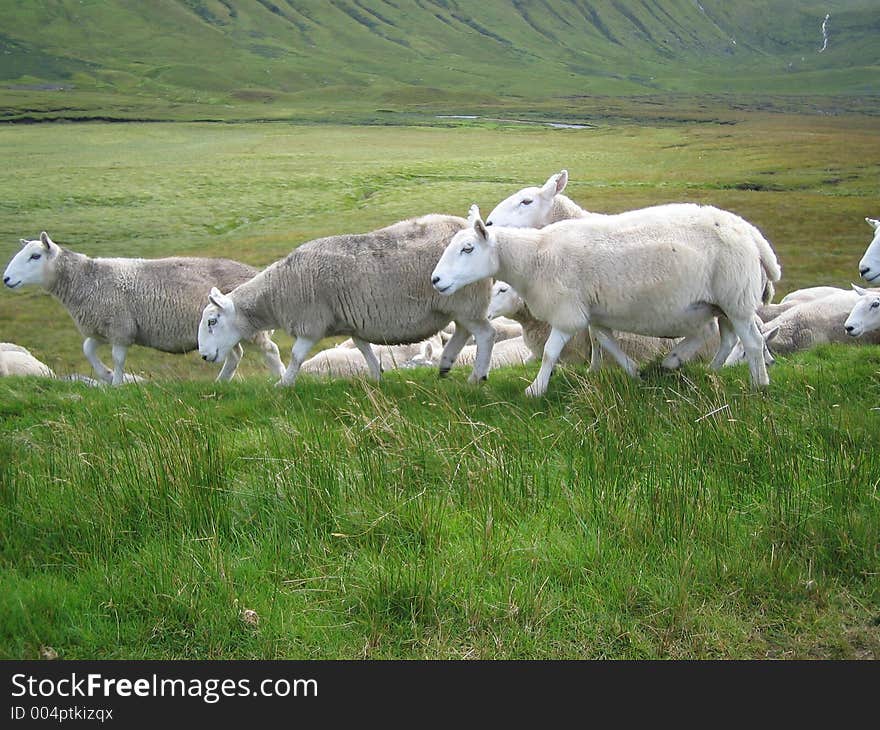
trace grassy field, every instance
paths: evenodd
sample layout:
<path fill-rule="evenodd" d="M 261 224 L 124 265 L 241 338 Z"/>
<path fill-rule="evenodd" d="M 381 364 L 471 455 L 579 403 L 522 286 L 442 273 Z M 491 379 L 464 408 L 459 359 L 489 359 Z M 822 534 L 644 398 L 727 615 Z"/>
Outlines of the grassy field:
<path fill-rule="evenodd" d="M 698 364 L 672 375 L 650 366 L 639 384 L 613 370 L 589 376 L 579 367 L 560 371 L 543 402 L 527 402 L 520 393 L 537 366 L 496 371 L 482 388 L 468 385 L 462 368 L 444 382 L 428 371 L 391 372 L 380 385 L 302 379 L 293 392 L 273 389 L 253 352 L 234 383 L 214 385 L 214 370 L 197 359 L 132 349 L 128 366 L 151 377 L 148 385 L 101 391 L 56 381 L 0 380 L 0 658 L 31 658 L 50 645 L 64 658 L 779 657 L 876 658 L 880 651 L 878 450 L 880 359 L 879 349 L 838 347 L 779 360 L 767 395 L 751 394 L 743 367 L 714 375 Z M 612 211 L 667 201 L 700 201 L 731 209 L 758 225 L 777 250 L 784 271 L 779 293 L 815 284 L 849 285 L 871 232 L 862 218 L 877 215 L 880 138 L 868 117 L 739 113 L 725 123 L 670 121 L 570 130 L 481 122 L 448 128 L 296 126 L 285 124 L 68 124 L 0 127 L 0 150 L 9 172 L 0 179 L 0 260 L 17 251 L 17 240 L 47 229 L 56 241 L 92 255 L 221 255 L 265 265 L 309 238 L 345 231 L 364 231 L 424 212 L 464 213 L 474 200 L 486 210 L 514 190 L 568 167 L 572 197 L 593 210 Z M 60 373 L 89 371 L 68 314 L 44 292 L 0 292 L 0 339 L 26 345 Z"/>

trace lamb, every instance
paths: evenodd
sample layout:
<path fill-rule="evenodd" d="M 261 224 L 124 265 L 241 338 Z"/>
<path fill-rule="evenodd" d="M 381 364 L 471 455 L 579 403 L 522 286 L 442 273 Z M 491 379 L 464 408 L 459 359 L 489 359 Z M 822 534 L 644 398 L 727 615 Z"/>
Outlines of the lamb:
<path fill-rule="evenodd" d="M 0 377 L 13 376 L 34 376 L 54 378 L 54 373 L 47 365 L 36 358 L 26 348 L 10 343 L 0 343 Z"/>
<path fill-rule="evenodd" d="M 776 354 L 787 354 L 831 343 L 860 344 L 880 344 L 880 332 L 869 333 L 855 341 L 846 328 L 846 324 L 854 307 L 863 299 L 857 291 L 842 290 L 835 294 L 811 301 L 806 301 L 764 324 L 761 330 L 768 347 Z M 727 359 L 726 365 L 735 365 L 744 359 L 743 349 L 738 345 L 732 351 Z M 880 289 L 864 290 L 867 295 L 876 295 Z"/>
<path fill-rule="evenodd" d="M 502 314 L 511 317 L 521 324 L 525 343 L 536 358 L 540 358 L 551 329 L 549 324 L 534 317 L 525 302 L 508 283 L 497 280 L 493 286 L 493 293 L 488 314 L 490 320 Z M 668 352 L 677 340 L 667 338 L 651 337 L 621 332 L 615 333 L 622 350 L 635 361 L 648 360 Z M 563 363 L 579 364 L 589 362 L 593 371 L 599 369 L 602 364 L 601 356 L 594 358 L 593 353 L 600 353 L 600 348 L 594 348 L 586 332 L 579 332 L 572 336 L 561 352 L 559 360 Z M 710 357 L 718 347 L 718 337 L 716 324 L 713 338 L 707 339 L 700 355 Z M 708 353 L 709 347 L 714 347 L 712 353 Z"/>
<path fill-rule="evenodd" d="M 485 316 L 492 290 L 489 281 L 473 284 L 451 298 L 439 295 L 430 285 L 430 271 L 450 238 L 468 225 L 463 218 L 435 214 L 406 220 L 370 233 L 332 236 L 307 242 L 226 295 L 212 288 L 199 325 L 199 350 L 203 358 L 211 362 L 223 358 L 243 338 L 265 327 L 282 327 L 296 338 L 289 365 L 278 384 L 292 386 L 301 366 L 316 341 L 331 335 L 350 335 L 367 362 L 372 377 L 380 379 L 381 370 L 369 342 L 392 345 L 418 342 L 432 336 L 452 320 L 456 323 L 455 333 L 445 345 L 440 361 L 440 376 L 446 375 L 471 333 L 479 350 L 470 379 L 473 383 L 487 378 L 495 333 Z"/>
<path fill-rule="evenodd" d="M 807 301 L 811 301 L 842 292 L 847 291 L 838 287 L 826 286 L 816 286 L 794 291 L 786 295 L 777 304 L 764 304 L 758 308 L 758 316 L 764 322 L 768 322 L 774 319 L 784 312 L 789 310 Z"/>
<path fill-rule="evenodd" d="M 870 283 L 872 283 L 880 279 L 880 220 L 865 218 L 866 222 L 874 229 L 874 235 L 859 264 L 859 271 L 861 276 Z"/>
<path fill-rule="evenodd" d="M 22 248 L 11 260 L 4 273 L 4 285 L 13 290 L 31 283 L 42 286 L 66 308 L 84 338 L 83 351 L 99 378 L 118 386 L 124 382 L 124 365 L 128 348 L 135 344 L 171 353 L 184 353 L 196 349 L 198 325 L 204 291 L 213 285 L 227 291 L 251 278 L 258 271 L 252 267 L 226 259 L 188 258 L 141 259 L 137 258 L 91 258 L 58 245 L 43 231 L 39 240 L 21 240 Z M 277 348 L 266 331 L 254 331 L 252 340 L 261 347 L 268 367 L 277 375 L 284 371 Z M 232 378 L 243 352 L 239 347 L 229 351 L 217 380 Z M 96 351 L 100 342 L 111 343 L 114 368 L 110 370 L 99 358 Z"/>
<path fill-rule="evenodd" d="M 349 346 L 347 341 L 334 347 L 323 350 L 302 363 L 301 372 L 322 376 L 340 378 L 362 377 L 371 373 L 365 359 L 355 345 Z M 433 354 L 437 353 L 437 362 L 443 345 L 439 334 L 422 342 L 411 344 L 390 346 L 384 344 L 373 349 L 383 372 L 395 369 L 413 367 L 417 358 L 419 365 L 438 364 L 434 361 Z M 426 357 L 425 352 L 431 353 Z"/>
<path fill-rule="evenodd" d="M 533 360 L 535 356 L 532 350 L 526 344 L 522 335 L 497 342 L 493 348 L 491 360 L 491 369 L 525 364 Z M 476 355 L 476 346 L 469 345 L 463 348 L 458 359 L 458 363 L 464 365 L 474 362 Z"/>
<path fill-rule="evenodd" d="M 860 338 L 871 332 L 875 340 L 879 340 L 880 331 L 880 290 L 866 290 L 853 284 L 853 289 L 860 296 L 844 324 L 844 328 L 848 335 L 856 338 Z"/>
<path fill-rule="evenodd" d="M 637 364 L 621 350 L 611 329 L 654 336 L 694 336 L 717 315 L 721 342 L 711 367 L 721 367 L 739 337 L 745 345 L 753 386 L 766 387 L 769 381 L 763 355 L 763 342 L 755 313 L 765 291 L 766 280 L 778 281 L 782 273 L 771 247 L 755 228 L 734 214 L 709 206 L 677 204 L 612 216 L 562 221 L 541 229 L 487 228 L 474 204 L 470 213 L 471 226 L 453 236 L 430 277 L 437 292 L 451 296 L 461 288 L 494 276 L 512 284 L 537 317 L 552 324 L 537 377 L 525 392 L 527 396 L 543 396 L 562 349 L 574 334 L 589 327 L 597 340 L 634 378 L 638 373 Z"/>

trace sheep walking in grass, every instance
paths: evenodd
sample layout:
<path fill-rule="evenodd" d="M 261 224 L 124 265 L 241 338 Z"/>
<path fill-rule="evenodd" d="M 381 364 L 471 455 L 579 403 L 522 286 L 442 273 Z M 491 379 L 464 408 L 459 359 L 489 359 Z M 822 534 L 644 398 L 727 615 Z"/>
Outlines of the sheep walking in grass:
<path fill-rule="evenodd" d="M 26 348 L 10 343 L 0 343 L 0 377 L 13 376 L 36 376 L 54 378 L 54 373 L 47 365 L 36 358 Z"/>
<path fill-rule="evenodd" d="M 536 358 L 540 359 L 547 339 L 551 330 L 550 324 L 536 318 L 531 312 L 525 302 L 507 282 L 497 280 L 493 286 L 493 293 L 488 315 L 492 319 L 501 315 L 509 317 L 520 323 L 524 342 Z M 676 340 L 667 338 L 645 336 L 623 332 L 616 332 L 615 336 L 624 352 L 635 361 L 646 361 L 665 354 L 674 346 Z M 579 364 L 589 362 L 591 372 L 602 368 L 603 360 L 598 356 L 599 348 L 593 348 L 587 332 L 579 332 L 572 336 L 561 352 L 559 361 L 563 363 Z M 715 335 L 704 343 L 705 356 L 710 358 L 718 348 L 717 325 Z M 710 347 L 714 347 L 710 353 Z"/>
<path fill-rule="evenodd" d="M 473 382 L 487 378 L 495 332 L 486 317 L 492 285 L 485 281 L 464 288 L 453 297 L 442 296 L 431 288 L 430 272 L 451 237 L 468 226 L 464 219 L 452 216 L 432 215 L 407 220 L 367 234 L 333 236 L 305 243 L 226 295 L 212 289 L 199 326 L 199 351 L 208 362 L 222 359 L 240 340 L 265 327 L 282 327 L 296 339 L 289 364 L 278 385 L 292 385 L 311 348 L 322 338 L 335 335 L 350 335 L 365 359 L 373 377 L 379 380 L 382 369 L 369 343 L 394 345 L 418 342 L 432 336 L 451 321 L 456 323 L 455 333 L 445 345 L 440 361 L 440 375 L 446 375 L 471 333 L 479 351 L 469 380 Z"/>
<path fill-rule="evenodd" d="M 880 289 L 869 290 L 853 285 L 853 289 L 860 296 L 851 310 L 844 324 L 844 329 L 849 336 L 857 338 L 873 339 L 874 344 L 880 343 Z"/>
<path fill-rule="evenodd" d="M 865 218 L 866 222 L 871 226 L 874 231 L 874 235 L 859 264 L 859 271 L 861 276 L 870 283 L 880 282 L 880 220 L 869 218 Z"/>
<path fill-rule="evenodd" d="M 3 282 L 9 289 L 16 289 L 31 284 L 42 286 L 66 308 L 84 339 L 83 350 L 99 379 L 117 386 L 125 381 L 124 366 L 128 348 L 133 345 L 140 345 L 171 353 L 184 353 L 197 349 L 197 333 L 204 292 L 214 286 L 226 292 L 251 278 L 258 271 L 252 267 L 228 259 L 186 258 L 141 259 L 137 258 L 92 258 L 57 245 L 44 231 L 38 240 L 21 240 L 22 248 L 12 259 L 5 270 Z M 262 350 L 268 367 L 277 375 L 284 371 L 277 348 L 266 331 L 259 330 L 249 334 Z M 217 380 L 226 380 L 232 377 L 242 356 L 242 348 L 238 346 L 229 351 Z M 97 348 L 104 341 L 112 347 L 113 369 L 108 368 L 97 355 Z"/>
<path fill-rule="evenodd" d="M 498 203 L 486 219 L 486 226 L 494 225 L 519 228 L 542 228 L 548 225 L 566 220 L 585 219 L 596 221 L 607 220 L 615 215 L 587 211 L 563 194 L 568 182 L 568 172 L 564 169 L 551 176 L 543 185 L 524 188 Z M 717 350 L 718 336 L 718 325 L 711 321 L 703 330 L 676 342 L 662 362 L 663 368 L 674 369 L 699 355 L 708 358 Z M 768 305 L 772 300 L 774 294 L 773 281 L 765 270 L 764 275 L 765 286 L 762 297 L 763 304 Z M 644 215 L 661 214 L 675 206 L 660 205 L 642 209 Z M 747 223 L 760 246 L 766 244 L 760 232 Z M 600 361 L 602 348 L 592 341 L 591 346 L 595 357 Z"/>
<path fill-rule="evenodd" d="M 431 280 L 437 292 L 449 295 L 480 280 L 496 277 L 512 284 L 536 316 L 553 327 L 544 348 L 540 372 L 525 393 L 530 396 L 543 396 L 561 351 L 573 335 L 590 327 L 595 339 L 631 376 L 638 376 L 638 365 L 622 351 L 611 330 L 661 337 L 693 336 L 718 316 L 720 347 L 711 365 L 719 369 L 739 338 L 745 345 L 753 386 L 764 387 L 769 383 L 755 311 L 762 300 L 767 278 L 776 282 L 782 274 L 771 247 L 747 222 L 730 213 L 708 206 L 682 204 L 612 216 L 564 221 L 540 229 L 486 228 L 475 205 L 471 210 L 472 226 L 454 235 L 434 269 Z"/>
<path fill-rule="evenodd" d="M 804 301 L 763 325 L 761 329 L 762 335 L 770 351 L 776 355 L 784 355 L 830 343 L 847 344 L 880 344 L 880 332 L 861 332 L 863 336 L 855 341 L 846 327 L 852 311 L 862 300 L 871 298 L 860 295 L 858 291 L 842 290 L 836 293 L 816 299 Z M 745 360 L 743 348 L 738 344 L 730 353 L 726 364 L 734 365 Z M 862 290 L 866 295 L 877 296 L 880 289 Z"/>

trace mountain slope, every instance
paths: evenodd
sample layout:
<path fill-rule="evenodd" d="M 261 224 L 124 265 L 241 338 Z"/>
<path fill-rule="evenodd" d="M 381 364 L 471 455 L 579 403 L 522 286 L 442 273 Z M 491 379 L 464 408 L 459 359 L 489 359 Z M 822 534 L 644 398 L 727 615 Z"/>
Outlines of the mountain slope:
<path fill-rule="evenodd" d="M 462 108 L 480 103 L 541 102 L 576 95 L 632 95 L 654 93 L 877 94 L 880 59 L 880 19 L 875 0 L 758 0 L 736 4 L 719 0 L 517 0 L 489 2 L 476 0 L 150 0 L 105 0 L 100 2 L 7 0 L 0 7 L 0 98 L 6 119 L 26 114 L 66 116 L 102 108 L 122 116 L 272 116 L 300 109 L 326 115 L 342 110 L 376 106 Z M 821 25 L 828 12 L 828 45 L 824 52 Z"/>

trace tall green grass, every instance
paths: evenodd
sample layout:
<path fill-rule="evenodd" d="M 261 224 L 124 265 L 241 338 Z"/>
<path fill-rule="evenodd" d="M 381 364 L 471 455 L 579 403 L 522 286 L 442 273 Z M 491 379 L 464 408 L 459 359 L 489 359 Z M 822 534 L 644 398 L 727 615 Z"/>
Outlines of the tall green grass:
<path fill-rule="evenodd" d="M 218 385 L 183 383 L 97 390 L 58 382 L 7 380 L 1 383 L 0 600 L 0 647 L 5 657 L 31 657 L 48 644 L 65 657 L 233 658 L 436 657 L 864 657 L 878 654 L 880 507 L 876 437 L 880 412 L 880 356 L 872 349 L 826 348 L 777 365 L 769 395 L 750 393 L 744 368 L 713 375 L 698 365 L 677 374 L 649 373 L 638 383 L 611 369 L 592 376 L 575 367 L 559 371 L 546 400 L 526 401 L 520 393 L 534 367 L 497 371 L 482 388 L 466 384 L 464 370 L 441 382 L 429 371 L 391 372 L 382 384 L 302 380 L 292 392 L 252 381 Z M 242 620 L 243 609 L 256 610 L 257 625 Z"/>

